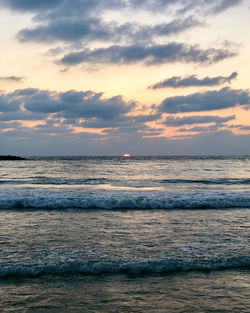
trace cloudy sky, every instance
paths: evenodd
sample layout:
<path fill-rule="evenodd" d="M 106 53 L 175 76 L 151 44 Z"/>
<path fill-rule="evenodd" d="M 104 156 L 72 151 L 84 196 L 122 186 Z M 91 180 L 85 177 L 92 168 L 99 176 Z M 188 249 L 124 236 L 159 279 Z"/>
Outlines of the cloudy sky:
<path fill-rule="evenodd" d="M 0 0 L 0 154 L 39 155 L 117 155 L 125 153 L 145 155 L 250 154 L 250 93 L 249 89 L 250 21 L 250 5 L 249 0 L 61 0 Z"/>

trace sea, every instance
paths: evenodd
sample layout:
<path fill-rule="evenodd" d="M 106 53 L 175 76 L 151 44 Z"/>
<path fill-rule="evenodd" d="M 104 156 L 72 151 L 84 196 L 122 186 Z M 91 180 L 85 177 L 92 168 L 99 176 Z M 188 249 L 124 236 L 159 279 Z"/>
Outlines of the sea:
<path fill-rule="evenodd" d="M 156 157 L 119 156 L 115 157 L 30 157 L 22 161 L 0 161 L 0 312 L 50 312 L 96 312 L 153 312 L 250 312 L 250 156 L 218 157 L 211 156 L 195 157 Z"/>

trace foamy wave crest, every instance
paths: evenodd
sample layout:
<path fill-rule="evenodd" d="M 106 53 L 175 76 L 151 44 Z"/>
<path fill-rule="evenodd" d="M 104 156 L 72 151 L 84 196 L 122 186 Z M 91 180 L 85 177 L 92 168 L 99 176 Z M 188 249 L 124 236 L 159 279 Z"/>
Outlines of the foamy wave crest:
<path fill-rule="evenodd" d="M 85 190 L 57 190 L 35 189 L 17 189 L 9 190 L 0 194 L 0 209 L 54 209 L 58 210 L 63 209 L 89 209 L 120 210 L 124 209 L 128 210 L 141 209 L 214 209 L 239 208 L 250 208 L 250 192 L 226 192 L 204 191 L 187 191 L 183 192 L 177 191 L 155 192 L 121 192 L 123 191 L 115 192 L 102 191 L 96 192 L 88 192 Z"/>
<path fill-rule="evenodd" d="M 158 261 L 154 260 L 142 262 L 126 262 L 128 263 L 110 262 L 103 263 L 84 261 L 79 261 L 57 264 L 33 265 L 27 265 L 23 264 L 8 266 L 4 266 L 0 267 L 0 277 L 2 278 L 11 276 L 26 277 L 33 277 L 50 274 L 54 275 L 73 274 L 91 275 L 106 274 L 128 274 L 132 275 L 149 274 L 155 274 L 159 273 L 164 274 L 178 272 L 201 271 L 211 271 L 237 269 L 250 269 L 250 257 L 239 257 L 241 258 L 236 258 L 217 260 L 206 262 L 183 262 L 170 259 Z"/>

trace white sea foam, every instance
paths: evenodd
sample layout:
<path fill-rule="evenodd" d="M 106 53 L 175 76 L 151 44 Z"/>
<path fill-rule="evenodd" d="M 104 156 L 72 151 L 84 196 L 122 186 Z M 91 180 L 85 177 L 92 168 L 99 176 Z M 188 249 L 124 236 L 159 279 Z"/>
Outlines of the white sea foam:
<path fill-rule="evenodd" d="M 153 192 L 148 191 L 134 192 L 127 192 L 123 191 L 115 192 L 99 190 L 95 192 L 83 189 L 47 189 L 41 188 L 13 189 L 7 188 L 6 190 L 2 189 L 0 196 L 0 209 L 103 209 L 107 210 L 122 209 L 174 209 L 215 209 L 238 208 L 250 208 L 250 192 L 218 192 L 206 190 L 207 191 L 187 191 L 183 192 L 179 191 Z"/>

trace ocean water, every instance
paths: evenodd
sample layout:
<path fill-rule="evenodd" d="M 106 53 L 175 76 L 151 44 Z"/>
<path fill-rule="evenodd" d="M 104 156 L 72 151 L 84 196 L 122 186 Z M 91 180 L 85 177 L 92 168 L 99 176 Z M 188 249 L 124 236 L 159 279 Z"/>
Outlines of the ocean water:
<path fill-rule="evenodd" d="M 0 312 L 250 312 L 250 156 L 236 157 L 37 157 L 22 161 L 4 161 L 0 163 Z"/>

